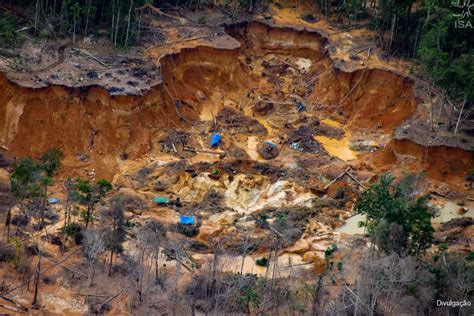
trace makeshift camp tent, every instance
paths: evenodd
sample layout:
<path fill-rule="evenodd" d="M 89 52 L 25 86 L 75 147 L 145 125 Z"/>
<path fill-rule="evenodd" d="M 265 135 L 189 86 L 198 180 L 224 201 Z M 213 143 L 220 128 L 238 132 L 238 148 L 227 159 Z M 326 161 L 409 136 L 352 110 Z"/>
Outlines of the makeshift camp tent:
<path fill-rule="evenodd" d="M 179 224 L 186 225 L 192 225 L 196 224 L 196 220 L 195 216 L 180 216 L 179 219 Z"/>
<path fill-rule="evenodd" d="M 210 143 L 212 147 L 215 147 L 219 145 L 221 141 L 222 136 L 219 134 L 212 134 L 211 139 L 211 143 Z"/>
<path fill-rule="evenodd" d="M 59 202 L 60 201 L 56 198 L 53 197 L 49 198 L 48 198 L 47 202 L 50 204 L 55 204 Z"/>
<path fill-rule="evenodd" d="M 168 197 L 164 197 L 159 196 L 155 197 L 154 196 L 153 202 L 157 204 L 169 204 L 170 201 Z"/>

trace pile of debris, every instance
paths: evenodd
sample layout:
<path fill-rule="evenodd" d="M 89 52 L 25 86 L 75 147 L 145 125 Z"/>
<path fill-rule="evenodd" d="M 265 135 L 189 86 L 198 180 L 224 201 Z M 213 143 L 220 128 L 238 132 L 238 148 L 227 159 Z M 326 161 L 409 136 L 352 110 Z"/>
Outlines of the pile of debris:
<path fill-rule="evenodd" d="M 303 126 L 294 131 L 290 133 L 287 143 L 290 148 L 301 152 L 315 154 L 327 154 L 327 153 L 320 144 L 320 143 L 313 139 L 314 134 L 312 130 L 308 126 Z"/>
<path fill-rule="evenodd" d="M 178 130 L 171 130 L 168 134 L 159 141 L 160 145 L 161 151 L 170 152 L 178 153 L 178 148 L 184 149 L 187 146 L 190 139 L 190 134 L 184 131 Z"/>
<path fill-rule="evenodd" d="M 252 109 L 254 114 L 260 115 L 262 116 L 267 115 L 274 109 L 274 105 L 272 102 L 266 101 L 258 101 L 253 107 Z"/>
<path fill-rule="evenodd" d="M 218 131 L 222 131 L 226 130 L 233 133 L 258 134 L 267 134 L 266 128 L 260 123 L 256 120 L 250 118 L 235 110 L 228 107 L 224 107 L 219 113 L 216 119 L 216 125 L 211 132 Z"/>
<path fill-rule="evenodd" d="M 272 159 L 278 156 L 279 152 L 278 148 L 275 144 L 271 142 L 265 141 L 266 142 L 262 142 L 257 145 L 257 150 L 259 154 L 262 158 L 267 160 Z"/>

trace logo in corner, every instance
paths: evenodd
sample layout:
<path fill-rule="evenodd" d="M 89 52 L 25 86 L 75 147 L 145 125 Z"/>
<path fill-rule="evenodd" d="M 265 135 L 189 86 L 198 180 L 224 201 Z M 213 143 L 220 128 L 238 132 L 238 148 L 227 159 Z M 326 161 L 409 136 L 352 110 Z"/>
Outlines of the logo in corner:
<path fill-rule="evenodd" d="M 456 14 L 452 14 L 457 18 L 455 21 L 455 28 L 462 28 L 460 29 L 469 28 L 473 28 L 472 22 L 471 21 L 471 17 L 474 15 L 471 11 L 474 6 L 474 4 L 471 4 L 471 0 L 459 0 L 451 2 L 451 5 L 459 9 L 460 13 Z"/>

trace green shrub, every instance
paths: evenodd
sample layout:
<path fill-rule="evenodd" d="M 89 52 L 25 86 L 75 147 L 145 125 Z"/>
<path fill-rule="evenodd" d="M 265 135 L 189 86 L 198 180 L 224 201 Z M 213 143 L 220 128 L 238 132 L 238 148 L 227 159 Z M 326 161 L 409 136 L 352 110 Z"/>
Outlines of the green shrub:
<path fill-rule="evenodd" d="M 465 258 L 467 261 L 474 261 L 474 252 L 471 251 Z"/>
<path fill-rule="evenodd" d="M 269 216 L 266 214 L 261 214 L 257 220 L 256 222 L 257 226 L 257 227 L 262 228 L 268 228 L 268 220 Z"/>
<path fill-rule="evenodd" d="M 259 257 L 256 261 L 256 265 L 263 267 L 267 267 L 268 265 L 268 260 L 264 257 L 260 258 Z"/>
<path fill-rule="evenodd" d="M 201 25 L 205 25 L 206 23 L 206 18 L 203 16 L 202 16 L 198 18 L 197 23 Z"/>
<path fill-rule="evenodd" d="M 334 244 L 332 246 L 327 248 L 324 253 L 326 259 L 332 258 L 333 253 L 337 250 L 337 246 L 338 245 Z"/>
<path fill-rule="evenodd" d="M 64 227 L 63 230 L 63 234 L 64 234 L 68 237 L 73 237 L 75 243 L 78 244 L 82 244 L 83 234 L 82 230 L 82 226 L 76 223 L 71 223 Z"/>
<path fill-rule="evenodd" d="M 0 46 L 13 46 L 15 42 L 15 32 L 17 28 L 17 26 L 16 22 L 11 16 L 3 14 L 0 14 Z"/>

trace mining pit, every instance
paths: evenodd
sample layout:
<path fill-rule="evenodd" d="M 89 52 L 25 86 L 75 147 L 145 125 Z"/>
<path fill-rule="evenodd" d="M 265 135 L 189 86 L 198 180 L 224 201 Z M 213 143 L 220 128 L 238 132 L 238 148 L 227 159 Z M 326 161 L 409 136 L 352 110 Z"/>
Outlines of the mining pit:
<path fill-rule="evenodd" d="M 354 217 L 353 204 L 362 187 L 375 180 L 384 172 L 390 171 L 397 175 L 412 171 L 425 172 L 428 189 L 435 197 L 432 202 L 445 211 L 442 223 L 456 216 L 454 202 L 463 199 L 470 215 L 474 209 L 472 181 L 465 177 L 473 167 L 472 137 L 459 143 L 433 138 L 421 132 L 428 116 L 426 101 L 416 92 L 416 84 L 411 76 L 379 58 L 376 51 L 368 49 L 352 54 L 341 52 L 340 36 L 330 36 L 328 29 L 286 23 L 277 19 L 271 23 L 263 19 L 224 23 L 213 37 L 176 44 L 172 47 L 152 46 L 141 52 L 149 61 L 145 67 L 135 69 L 136 78 L 147 82 L 114 87 L 113 80 L 105 83 L 94 75 L 92 81 L 69 84 L 52 80 L 26 80 L 22 74 L 0 73 L 0 143 L 4 157 L 38 156 L 48 148 L 55 147 L 66 153 L 62 168 L 50 195 L 64 201 L 66 197 L 60 182 L 67 177 L 80 177 L 95 181 L 104 177 L 113 183 L 115 193 L 131 196 L 144 202 L 144 209 L 131 209 L 127 219 L 139 226 L 152 218 L 171 226 L 176 224 L 179 216 L 196 216 L 196 231 L 175 232 L 168 237 L 187 246 L 188 271 L 183 269 L 183 283 L 195 271 L 209 268 L 213 261 L 213 239 L 225 237 L 222 242 L 229 251 L 222 259 L 226 271 L 272 275 L 274 267 L 266 269 L 255 264 L 255 259 L 268 255 L 272 238 L 285 223 L 285 243 L 277 254 L 278 274 L 283 277 L 291 274 L 294 269 L 319 270 L 324 262 L 324 251 L 334 243 L 343 249 L 355 235 L 365 233 L 357 227 L 358 217 Z M 44 297 L 45 303 L 51 310 L 85 312 L 80 301 L 63 306 L 53 298 Z M 243 256 L 237 251 L 243 243 L 252 244 L 255 250 Z M 167 205 L 153 203 L 155 196 L 163 196 L 174 202 Z M 218 147 L 210 146 L 212 134 L 222 135 Z M 61 288 L 56 295 L 64 298 L 68 290 Z M 61 226 L 52 222 L 50 232 Z M 270 226 L 260 223 L 263 216 Z M 101 69 L 105 79 L 109 70 Z M 53 207 L 60 213 L 61 203 Z M 175 266 L 169 262 L 167 270 Z"/>

